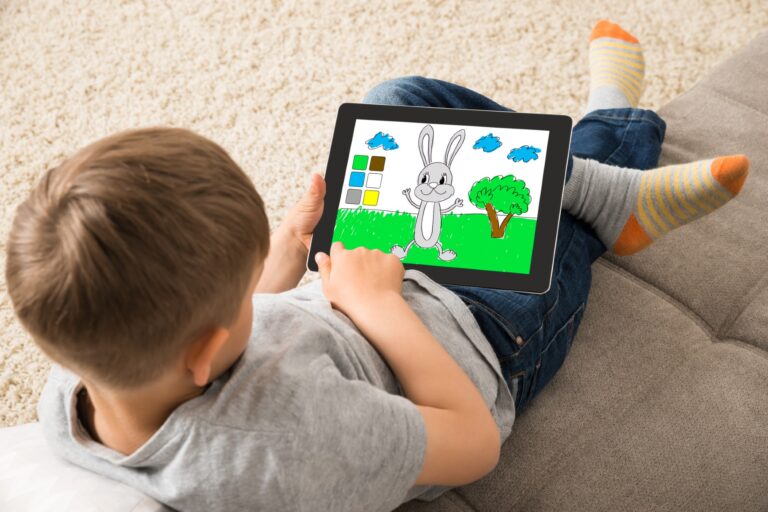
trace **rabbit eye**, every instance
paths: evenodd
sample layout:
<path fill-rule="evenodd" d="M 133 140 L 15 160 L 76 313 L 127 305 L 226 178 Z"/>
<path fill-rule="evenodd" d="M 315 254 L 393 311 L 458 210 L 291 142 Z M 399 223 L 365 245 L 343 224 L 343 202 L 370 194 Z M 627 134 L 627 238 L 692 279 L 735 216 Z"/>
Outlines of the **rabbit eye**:
<path fill-rule="evenodd" d="M 440 178 L 439 183 L 441 185 L 445 184 L 446 180 L 446 177 L 444 173 Z"/>
<path fill-rule="evenodd" d="M 422 177 L 420 182 L 423 184 L 427 182 L 427 178 L 428 178 L 427 174 L 424 174 Z"/>

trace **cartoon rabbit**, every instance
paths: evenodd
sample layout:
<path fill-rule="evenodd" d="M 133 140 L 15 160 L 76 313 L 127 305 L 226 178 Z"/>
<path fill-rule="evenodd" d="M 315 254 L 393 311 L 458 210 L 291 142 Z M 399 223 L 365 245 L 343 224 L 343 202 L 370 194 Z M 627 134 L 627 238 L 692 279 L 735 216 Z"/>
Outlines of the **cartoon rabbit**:
<path fill-rule="evenodd" d="M 436 247 L 438 251 L 438 259 L 445 261 L 452 261 L 456 256 L 455 251 L 443 249 L 439 241 L 441 231 L 442 215 L 463 204 L 463 200 L 458 198 L 451 206 L 445 209 L 441 209 L 440 203 L 453 196 L 455 190 L 452 184 L 451 162 L 462 145 L 465 138 L 465 130 L 460 130 L 453 135 L 447 145 L 445 156 L 445 163 L 439 162 L 432 162 L 432 148 L 434 140 L 434 128 L 430 125 L 426 125 L 420 133 L 418 143 L 419 149 L 424 166 L 417 179 L 417 185 L 414 190 L 414 196 L 422 201 L 419 205 L 410 198 L 410 187 L 402 192 L 414 208 L 418 209 L 414 239 L 404 248 L 398 245 L 392 246 L 391 253 L 403 260 L 414 243 L 420 247 L 427 248 Z M 423 141 L 427 138 L 427 150 L 425 155 Z M 455 149 L 451 153 L 451 145 L 458 139 Z"/>

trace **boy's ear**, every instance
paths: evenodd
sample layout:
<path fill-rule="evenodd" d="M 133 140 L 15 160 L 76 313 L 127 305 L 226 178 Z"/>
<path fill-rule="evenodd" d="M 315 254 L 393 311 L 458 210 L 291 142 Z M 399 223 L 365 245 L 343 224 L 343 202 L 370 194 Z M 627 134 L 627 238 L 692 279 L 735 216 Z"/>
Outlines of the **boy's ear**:
<path fill-rule="evenodd" d="M 191 371 L 195 385 L 203 387 L 208 383 L 212 370 L 213 363 L 217 355 L 229 337 L 230 333 L 228 329 L 221 327 L 217 327 L 193 343 L 188 350 L 185 359 L 186 368 Z"/>

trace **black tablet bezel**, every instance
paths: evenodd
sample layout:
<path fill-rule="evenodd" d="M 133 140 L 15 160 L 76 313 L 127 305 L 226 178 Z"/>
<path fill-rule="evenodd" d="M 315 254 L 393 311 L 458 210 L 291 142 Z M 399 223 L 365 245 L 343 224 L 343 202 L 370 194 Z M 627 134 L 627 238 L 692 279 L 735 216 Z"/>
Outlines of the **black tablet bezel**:
<path fill-rule="evenodd" d="M 439 283 L 504 289 L 539 294 L 548 292 L 551 282 L 568 154 L 570 145 L 572 121 L 569 116 L 481 110 L 343 103 L 339 108 L 325 176 L 326 190 L 323 214 L 313 234 L 307 264 L 308 270 L 317 271 L 317 265 L 314 259 L 316 253 L 329 251 L 343 187 L 356 119 L 459 125 L 540 130 L 547 130 L 549 134 L 530 273 L 525 274 L 411 264 L 405 263 L 405 268 L 418 269 Z"/>

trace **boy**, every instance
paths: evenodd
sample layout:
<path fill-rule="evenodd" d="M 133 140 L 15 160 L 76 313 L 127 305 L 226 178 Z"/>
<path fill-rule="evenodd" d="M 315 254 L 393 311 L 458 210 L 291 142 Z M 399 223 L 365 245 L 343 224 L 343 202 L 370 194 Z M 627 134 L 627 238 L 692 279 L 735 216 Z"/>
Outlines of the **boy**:
<path fill-rule="evenodd" d="M 574 129 L 551 289 L 543 296 L 469 287 L 441 287 L 417 271 L 405 271 L 396 256 L 333 245 L 329 255 L 318 255 L 321 281 L 299 288 L 309 238 L 321 213 L 324 184 L 314 175 L 308 192 L 270 237 L 261 199 L 239 167 L 216 144 L 182 129 L 152 129 L 121 133 L 89 145 L 46 175 L 17 212 L 8 244 L 7 281 L 16 312 L 42 350 L 55 362 L 38 409 L 51 447 L 71 462 L 124 482 L 179 510 L 391 510 L 410 498 L 432 499 L 450 487 L 475 481 L 493 468 L 515 417 L 554 375 L 566 356 L 581 319 L 589 290 L 591 262 L 609 247 L 619 255 L 637 252 L 670 230 L 714 210 L 739 193 L 749 169 L 745 156 L 732 156 L 641 172 L 656 165 L 666 125 L 653 112 L 635 109 L 642 87 L 644 62 L 638 41 L 618 26 L 602 20 L 590 35 L 591 90 L 586 115 Z M 465 88 L 435 80 L 412 78 L 387 82 L 370 92 L 367 102 L 496 109 L 503 107 Z"/>

